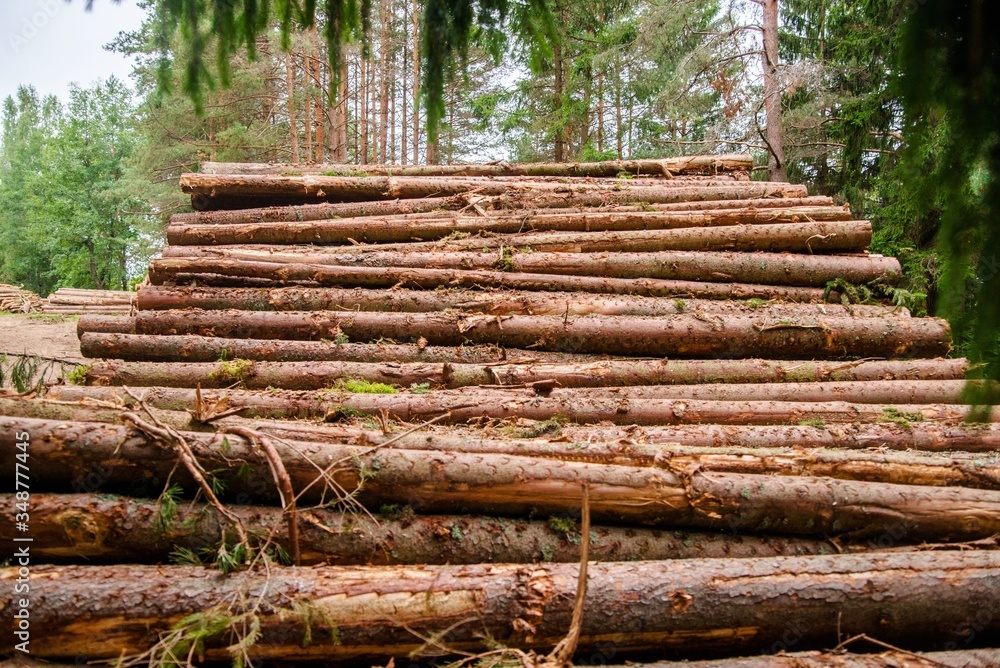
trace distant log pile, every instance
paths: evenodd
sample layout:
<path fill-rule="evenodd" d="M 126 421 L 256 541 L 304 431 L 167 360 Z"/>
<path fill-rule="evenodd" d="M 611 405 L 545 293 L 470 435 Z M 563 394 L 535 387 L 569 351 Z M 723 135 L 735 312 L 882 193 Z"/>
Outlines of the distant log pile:
<path fill-rule="evenodd" d="M 964 359 L 952 359 L 948 323 L 914 314 L 891 297 L 902 273 L 897 260 L 869 253 L 872 225 L 798 185 L 749 180 L 750 157 L 729 155 L 581 164 L 394 166 L 208 164 L 180 181 L 196 211 L 172 216 L 166 248 L 131 302 L 94 303 L 78 323 L 82 352 L 95 361 L 40 396 L 0 396 L 0 532 L 19 534 L 18 454 L 29 453 L 33 653 L 48 660 L 107 659 L 154 665 L 202 662 L 339 662 L 364 668 L 432 655 L 467 664 L 548 668 L 648 660 L 652 666 L 797 666 L 996 665 L 1000 615 L 1000 410 L 968 406 L 968 389 L 992 389 Z M 4 591 L 0 610 L 19 605 Z"/>
<path fill-rule="evenodd" d="M 132 313 L 136 296 L 134 292 L 69 288 L 59 288 L 42 302 L 41 310 L 46 313 L 74 315 L 96 314 L 125 315 Z"/>
<path fill-rule="evenodd" d="M 36 311 L 42 306 L 42 299 L 36 294 L 28 290 L 16 286 L 5 284 L 0 284 L 0 312 L 19 313 L 28 313 Z"/>

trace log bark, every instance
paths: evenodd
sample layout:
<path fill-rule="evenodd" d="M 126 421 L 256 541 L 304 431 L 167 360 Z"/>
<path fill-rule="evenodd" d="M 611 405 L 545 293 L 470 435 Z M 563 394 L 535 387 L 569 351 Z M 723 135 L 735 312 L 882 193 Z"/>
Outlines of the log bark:
<path fill-rule="evenodd" d="M 578 562 L 580 533 L 571 521 L 558 523 L 463 515 L 416 515 L 404 505 L 374 516 L 317 508 L 303 511 L 299 520 L 302 565 L 321 564 L 354 565 Z M 36 494 L 31 499 L 32 554 L 41 560 L 64 563 L 148 563 L 166 560 L 176 546 L 197 552 L 218 547 L 219 537 L 231 524 L 210 505 L 181 503 L 167 532 L 156 528 L 157 501 L 89 494 Z M 641 559 L 736 558 L 830 554 L 838 549 L 828 540 L 799 537 L 757 536 L 593 525 L 589 556 L 596 561 L 633 561 Z M 228 509 L 247 526 L 279 528 L 275 533 L 276 542 L 290 551 L 280 507 L 232 505 Z M 0 494 L 5 511 L 0 516 L 0 527 L 6 535 L 15 535 L 15 500 L 13 494 Z M 863 551 L 864 544 L 848 548 Z"/>
<path fill-rule="evenodd" d="M 29 400 L 20 397 L 0 396 L 0 415 L 48 420 L 99 422 L 114 424 L 123 424 L 123 407 L 96 405 L 91 402 L 65 402 L 36 398 Z M 197 421 L 187 411 L 167 411 L 151 408 L 151 412 L 163 423 L 177 430 L 190 431 L 215 431 L 214 427 Z"/>
<path fill-rule="evenodd" d="M 420 344 L 370 343 L 339 343 L 328 341 L 253 340 L 196 336 L 169 336 L 95 333 L 85 332 L 81 337 L 81 352 L 85 357 L 157 362 L 216 362 L 222 359 L 240 359 L 277 362 L 309 361 L 488 364 L 520 360 L 560 363 L 578 363 L 600 360 L 601 356 L 501 348 L 489 345 L 474 345 L 454 347 L 426 346 Z"/>
<path fill-rule="evenodd" d="M 459 507 L 470 513 L 518 517 L 575 513 L 580 505 L 580 484 L 589 485 L 591 514 L 600 523 L 826 536 L 879 537 L 888 533 L 898 542 L 952 542 L 987 538 L 1000 531 L 1000 492 L 993 490 L 894 484 L 802 476 L 762 475 L 595 464 L 521 456 L 302 443 L 290 444 L 274 441 L 295 491 L 304 503 L 351 494 L 355 500 L 374 510 L 385 504 L 408 504 L 421 513 L 448 513 Z M 7 455 L 0 468 L 5 480 L 13 480 L 15 433 L 29 432 L 32 446 L 31 489 L 38 492 L 65 492 L 67 487 L 101 469 L 99 489 L 137 494 L 171 479 L 192 495 L 198 489 L 176 465 L 176 454 L 128 427 L 96 423 L 68 423 L 0 417 L 0 451 Z M 226 482 L 226 497 L 266 504 L 277 501 L 265 455 L 238 436 L 187 432 L 183 435 L 201 465 Z M 338 491 L 322 489 L 327 480 L 335 481 Z"/>
<path fill-rule="evenodd" d="M 748 171 L 753 168 L 753 158 L 748 154 L 720 154 L 722 155 L 685 156 L 662 159 L 632 160 L 617 160 L 601 162 L 561 163 L 467 164 L 398 166 L 381 164 L 365 165 L 363 172 L 375 176 L 554 176 L 577 177 L 615 177 L 624 172 L 634 176 L 649 175 L 669 178 L 676 174 L 716 174 L 722 172 Z M 302 174 L 325 174 L 329 172 L 357 175 L 358 165 L 317 164 L 303 165 L 248 163 L 203 162 L 199 173 L 219 175 L 282 175 L 292 171 Z"/>
<path fill-rule="evenodd" d="M 231 274 L 242 265 L 249 276 L 270 278 L 286 269 L 293 275 L 324 266 L 487 271 L 498 269 L 505 273 L 586 277 L 606 277 L 614 279 L 647 279 L 759 284 L 785 286 L 823 287 L 830 281 L 841 279 L 854 283 L 868 283 L 878 280 L 894 285 L 902 275 L 897 259 L 878 256 L 838 256 L 783 253 L 742 253 L 685 251 L 581 253 L 530 252 L 514 253 L 507 249 L 503 251 L 397 252 L 373 250 L 360 254 L 331 251 L 288 255 L 273 253 L 260 257 L 249 251 L 247 259 L 160 258 L 152 260 L 149 270 L 150 281 L 155 284 L 166 282 L 178 274 Z M 275 263 L 266 274 L 257 274 L 254 267 Z"/>
<path fill-rule="evenodd" d="M 766 303 L 699 299 L 671 299 L 637 296 L 594 295 L 585 293 L 547 293 L 523 291 L 489 291 L 464 289 L 414 290 L 401 289 L 385 290 L 334 288 L 241 288 L 180 287 L 145 285 L 138 292 L 137 308 L 144 311 L 195 308 L 208 310 L 293 311 L 336 310 L 351 311 L 433 312 L 449 310 L 496 315 L 622 315 L 659 316 L 683 314 L 784 317 L 813 316 L 907 318 L 911 315 L 906 308 L 877 305 L 790 303 L 771 301 Z"/>
<path fill-rule="evenodd" d="M 474 178 L 366 177 L 286 177 L 220 176 L 190 174 L 181 176 L 181 191 L 192 194 L 192 206 L 196 211 L 267 206 L 284 206 L 321 201 L 340 202 L 422 198 L 474 194 L 481 196 L 503 196 L 509 194 L 532 199 L 534 208 L 620 204 L 752 199 L 772 197 L 799 198 L 809 195 L 805 186 L 782 183 L 752 182 L 734 182 L 724 185 L 639 185 L 628 183 L 573 185 L 559 182 L 478 180 Z"/>
<path fill-rule="evenodd" d="M 134 316 L 124 315 L 119 316 L 111 315 L 84 315 L 77 321 L 77 333 L 79 337 L 88 332 L 111 334 L 136 334 Z"/>
<path fill-rule="evenodd" d="M 771 448 L 820 451 L 876 450 L 891 451 L 995 453 L 1000 443 L 1000 424 L 964 424 L 948 425 L 931 422 L 915 421 L 908 424 L 889 420 L 873 423 L 752 426 L 703 425 L 693 426 L 583 425 L 557 421 L 543 422 L 519 419 L 488 426 L 432 425 L 413 435 L 400 437 L 395 443 L 402 448 L 450 448 L 453 443 L 463 443 L 468 450 L 480 443 L 513 439 L 526 447 L 548 448 L 551 454 L 606 445 L 620 453 L 649 446 L 762 450 Z M 351 444 L 380 443 L 399 434 L 387 435 L 356 426 L 305 421 L 278 421 L 256 420 L 254 427 L 289 440 L 331 442 Z M 87 421 L 108 421 L 96 417 L 92 420 L 86 412 L 69 418 Z M 47 417 L 18 412 L 25 417 Z"/>
<path fill-rule="evenodd" d="M 595 435 L 573 425 L 545 424 L 510 425 L 481 429 L 436 426 L 410 435 L 382 433 L 361 428 L 294 422 L 274 422 L 258 421 L 253 426 L 265 433 L 290 441 L 354 444 L 382 444 L 392 438 L 394 447 L 419 450 L 532 456 L 549 459 L 629 466 L 654 466 L 674 471 L 697 470 L 765 475 L 799 475 L 902 484 L 1000 489 L 1000 460 L 994 452 L 972 453 L 948 452 L 940 456 L 924 452 L 886 452 L 880 444 L 868 443 L 868 448 L 839 449 L 833 445 L 806 442 L 786 444 L 780 437 L 791 428 L 777 427 L 769 429 L 777 438 L 769 444 L 743 447 L 714 443 L 706 445 L 686 445 L 676 442 L 643 442 L 628 438 L 600 441 L 592 438 L 605 430 L 598 428 Z M 879 430 L 856 424 L 873 436 Z M 988 437 L 980 441 L 983 446 L 992 439 Z M 531 438 L 547 433 L 549 438 Z"/>
<path fill-rule="evenodd" d="M 450 197 L 436 197 L 417 199 L 351 203 L 328 203 L 215 211 L 202 211 L 174 214 L 170 217 L 170 224 L 189 224 L 208 225 L 327 220 L 341 218 L 372 216 L 416 216 L 429 214 L 436 216 L 462 216 L 461 211 L 474 203 L 483 215 L 492 216 L 506 215 L 515 210 L 521 210 L 528 214 L 541 204 L 548 203 L 550 213 L 579 213 L 587 210 L 568 201 L 549 199 L 540 203 L 528 198 L 518 198 L 507 195 L 500 197 L 486 197 L 475 195 L 459 195 Z M 703 201 L 651 204 L 642 207 L 618 204 L 614 209 L 619 212 L 649 209 L 663 211 L 690 211 L 739 208 L 762 209 L 805 207 L 824 207 L 833 218 L 814 218 L 814 220 L 850 220 L 849 207 L 834 207 L 832 198 L 821 196 L 803 197 Z M 584 198 L 583 203 L 589 202 L 591 198 Z M 796 218 L 803 221 L 808 218 Z"/>
<path fill-rule="evenodd" d="M 258 660 L 335 660 L 376 661 L 423 652 L 483 651 L 500 645 L 546 652 L 568 633 L 579 569 L 573 564 L 483 566 L 274 568 L 267 573 L 226 576 L 198 567 L 130 566 L 39 566 L 32 569 L 32 654 L 49 659 L 114 659 L 150 648 L 176 623 L 191 615 L 236 614 L 252 610 L 227 607 L 230 600 L 259 600 L 260 639 L 251 647 L 251 657 Z M 1000 584 L 1000 555 L 987 552 L 964 553 L 851 555 L 591 564 L 579 640 L 579 652 L 596 651 L 611 639 L 622 656 L 638 650 L 760 652 L 794 634 L 801 650 L 828 647 L 839 635 L 867 634 L 884 642 L 920 647 L 965 640 L 974 622 L 986 638 L 1000 630 L 995 593 Z M 226 661 L 235 636 L 225 632 L 205 642 L 205 660 Z M 7 590 L 0 597 L 0 609 L 12 610 L 16 602 Z M 15 636 L 6 633 L 0 641 L 1 652 L 12 652 Z M 17 567 L 0 570 L 2 579 L 15 580 Z M 436 637 L 436 644 L 427 649 L 423 638 Z M 830 600 L 837 602 L 837 614 L 831 614 Z"/>
<path fill-rule="evenodd" d="M 675 230 L 709 227 L 731 227 L 750 224 L 764 226 L 763 235 L 773 225 L 821 222 L 851 222 L 849 212 L 842 207 L 801 207 L 781 209 L 755 207 L 696 211 L 604 211 L 600 210 L 551 213 L 546 211 L 487 216 L 475 215 L 406 216 L 350 218 L 277 222 L 253 222 L 238 224 L 204 224 L 174 223 L 167 228 L 167 238 L 170 245 L 194 245 L 272 243 L 278 244 L 297 243 L 347 244 L 352 242 L 381 243 L 439 240 L 457 234 L 549 232 L 614 232 L 653 230 Z"/>
<path fill-rule="evenodd" d="M 772 319 L 747 317 L 706 318 L 695 315 L 679 315 L 666 318 L 630 316 L 586 316 L 574 319 L 552 316 L 499 316 L 419 313 L 202 311 L 192 310 L 171 311 L 139 311 L 134 319 L 137 334 L 184 334 L 261 339 L 334 340 L 345 334 L 351 341 L 406 340 L 418 335 L 433 345 L 493 344 L 518 348 L 624 356 L 762 358 L 938 357 L 950 352 L 950 329 L 945 321 L 931 318 L 901 319 L 813 317 Z"/>
<path fill-rule="evenodd" d="M 349 246 L 335 251 L 341 253 L 461 251 L 508 248 L 516 252 L 556 252 L 565 253 L 691 251 L 721 251 L 814 253 L 861 252 L 866 250 L 871 240 L 871 224 L 867 221 L 805 223 L 727 226 L 617 232 L 549 232 L 494 235 L 482 236 L 478 231 L 464 238 L 443 238 L 437 241 L 413 241 L 420 238 L 415 233 L 400 243 Z M 185 245 L 182 235 L 181 244 L 165 248 L 164 257 L 220 257 L 266 261 L 271 256 L 317 253 L 317 248 L 275 245 L 223 247 Z M 340 230 L 358 243 L 362 241 L 356 231 Z M 207 230 L 210 234 L 218 229 L 232 232 L 234 227 L 214 228 Z M 448 228 L 441 226 L 439 233 Z"/>
<path fill-rule="evenodd" d="M 622 440 L 639 443 L 676 443 L 693 447 L 794 448 L 864 449 L 881 447 L 890 450 L 912 450 L 934 452 L 962 451 L 989 453 L 1000 449 L 1000 424 L 945 424 L 915 420 L 895 420 L 884 414 L 882 421 L 869 424 L 858 422 L 842 424 L 818 422 L 802 425 L 742 426 L 708 425 L 688 426 L 611 426 L 566 424 L 560 428 L 561 437 L 571 442 L 616 441 Z"/>
<path fill-rule="evenodd" d="M 659 661 L 642 664 L 628 664 L 637 668 L 902 668 L 997 668 L 1000 664 L 1000 649 L 967 649 L 947 651 L 915 653 L 903 650 L 883 652 L 878 654 L 863 654 L 847 653 L 843 650 L 835 652 L 806 652 L 784 653 L 796 637 L 793 633 L 788 639 L 775 642 L 768 653 L 760 656 L 681 662 Z M 606 655 L 599 653 L 594 655 L 599 659 Z"/>
<path fill-rule="evenodd" d="M 837 362 L 781 362 L 769 360 L 611 360 L 571 365 L 521 362 L 478 365 L 460 363 L 273 362 L 156 363 L 103 360 L 92 363 L 85 371 L 85 384 L 104 386 L 143 386 L 264 389 L 271 387 L 293 390 L 320 390 L 351 378 L 389 384 L 404 388 L 426 383 L 436 388 L 456 388 L 479 385 L 526 385 L 546 383 L 559 387 L 603 387 L 665 385 L 664 396 L 720 400 L 753 399 L 810 401 L 877 399 L 879 403 L 959 403 L 964 384 L 965 360 L 876 361 L 845 364 Z M 823 384 L 814 388 L 804 384 L 819 381 L 866 381 L 862 387 Z M 698 385 L 702 383 L 755 383 L 744 391 L 732 385 Z M 908 386 L 886 384 L 888 380 L 917 382 Z M 792 383 L 786 391 L 769 383 Z M 694 385 L 689 388 L 670 388 L 677 385 Z"/>
<path fill-rule="evenodd" d="M 604 181 L 570 182 L 565 179 L 548 180 L 544 177 L 514 178 L 495 177 L 343 176 L 215 175 L 188 173 L 180 176 L 181 191 L 186 194 L 249 199 L 275 197 L 289 197 L 308 200 L 362 201 L 450 196 L 468 192 L 484 195 L 502 195 L 510 191 L 551 193 L 607 191 L 625 192 L 641 198 L 633 201 L 647 201 L 645 197 L 652 196 L 655 203 L 665 196 L 668 201 L 678 201 L 677 193 L 690 192 L 694 199 L 708 199 L 697 195 L 699 189 L 728 192 L 733 195 L 715 194 L 712 199 L 741 199 L 752 193 L 759 197 L 764 193 L 780 192 L 784 195 L 807 195 L 806 187 L 782 182 L 755 182 L 730 179 L 702 182 L 609 179 Z"/>
<path fill-rule="evenodd" d="M 528 389 L 464 388 L 460 390 L 429 393 L 365 394 L 283 391 L 210 390 L 202 393 L 205 401 L 244 409 L 244 417 L 291 419 L 310 418 L 332 421 L 359 416 L 374 416 L 385 412 L 394 419 L 405 422 L 422 422 L 435 417 L 449 425 L 486 419 L 503 420 L 517 418 L 544 421 L 560 416 L 563 420 L 584 424 L 607 422 L 619 425 L 682 425 L 686 424 L 761 425 L 895 421 L 909 424 L 926 421 L 958 424 L 975 414 L 969 407 L 957 405 L 865 404 L 842 402 L 710 401 L 652 398 L 628 398 L 608 391 L 594 392 L 584 402 L 581 389 L 554 390 L 546 397 Z M 88 398 L 106 401 L 125 401 L 128 395 L 119 388 L 86 386 L 53 386 L 47 393 L 47 398 L 66 401 L 80 401 Z M 151 406 L 167 410 L 195 410 L 195 390 L 179 388 L 140 388 Z M 982 419 L 987 422 L 1000 422 L 1000 409 L 993 408 Z"/>
<path fill-rule="evenodd" d="M 155 284 L 194 284 L 224 287 L 279 287 L 285 285 L 354 287 L 404 287 L 428 289 L 465 287 L 483 289 L 493 288 L 538 291 L 562 291 L 651 296 L 688 297 L 708 299 L 777 299 L 791 301 L 840 301 L 836 292 L 825 295 L 822 288 L 772 285 L 652 279 L 629 279 L 543 274 L 424 268 L 374 267 L 356 267 L 215 260 L 206 261 L 163 258 L 150 265 L 150 280 Z"/>

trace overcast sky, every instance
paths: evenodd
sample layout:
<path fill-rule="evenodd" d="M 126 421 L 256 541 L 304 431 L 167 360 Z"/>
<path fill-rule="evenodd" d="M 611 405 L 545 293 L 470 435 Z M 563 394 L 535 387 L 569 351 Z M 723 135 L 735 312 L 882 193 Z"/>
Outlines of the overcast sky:
<path fill-rule="evenodd" d="M 42 95 L 53 94 L 66 101 L 71 82 L 85 87 L 113 74 L 130 83 L 131 62 L 120 55 L 103 50 L 103 46 L 113 40 L 120 31 L 138 29 L 144 17 L 144 11 L 137 6 L 137 0 L 124 0 L 119 4 L 106 0 L 95 0 L 91 11 L 85 11 L 85 0 L 0 0 L 0 100 L 14 94 L 19 85 L 32 84 Z"/>

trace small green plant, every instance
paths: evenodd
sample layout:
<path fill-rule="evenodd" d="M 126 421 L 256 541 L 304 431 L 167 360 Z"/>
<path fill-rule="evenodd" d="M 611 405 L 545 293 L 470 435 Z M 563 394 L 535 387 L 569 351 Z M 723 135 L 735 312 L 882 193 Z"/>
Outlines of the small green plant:
<path fill-rule="evenodd" d="M 494 268 L 503 272 L 512 272 L 516 270 L 515 264 L 513 258 L 513 249 L 509 247 L 503 247 L 500 251 L 500 256 L 494 264 Z"/>
<path fill-rule="evenodd" d="M 768 301 L 764 299 L 755 297 L 748 300 L 747 305 L 751 310 L 756 310 L 766 305 Z"/>
<path fill-rule="evenodd" d="M 66 381 L 73 385 L 85 385 L 87 377 L 87 374 L 91 367 L 91 365 L 78 365 L 65 374 Z"/>
<path fill-rule="evenodd" d="M 687 306 L 686 301 L 680 298 L 675 298 L 673 301 L 674 307 L 677 313 L 682 313 L 686 310 Z"/>
<path fill-rule="evenodd" d="M 414 394 L 428 394 L 430 391 L 430 382 L 426 383 L 413 383 L 410 387 L 410 391 Z"/>
<path fill-rule="evenodd" d="M 804 426 L 813 427 L 819 429 L 826 429 L 825 423 L 822 419 L 818 418 L 811 418 L 799 422 L 799 426 Z"/>
<path fill-rule="evenodd" d="M 157 502 L 157 507 L 156 514 L 153 521 L 153 529 L 156 534 L 160 536 L 168 534 L 171 530 L 177 515 L 177 502 L 184 490 L 177 484 L 172 484 L 162 492 Z"/>
<path fill-rule="evenodd" d="M 335 345 L 339 346 L 344 344 L 349 343 L 350 339 L 344 332 L 340 331 L 337 334 L 334 340 Z"/>
<path fill-rule="evenodd" d="M 616 178 L 621 179 L 632 179 L 636 176 L 626 170 L 621 170 L 616 174 Z"/>
<path fill-rule="evenodd" d="M 540 437 L 544 435 L 559 436 L 563 426 L 567 423 L 567 418 L 561 414 L 557 414 L 551 418 L 543 421 L 536 422 L 523 429 L 512 429 L 510 435 L 513 438 L 527 439 Z"/>
<path fill-rule="evenodd" d="M 11 385 L 20 393 L 36 392 L 41 393 L 45 386 L 45 380 L 58 364 L 65 364 L 58 360 L 41 358 L 33 355 L 9 355 L 15 359 L 10 364 L 8 355 L 4 354 L 0 356 L 0 386 Z"/>
<path fill-rule="evenodd" d="M 338 381 L 335 387 L 338 390 L 352 393 L 365 394 L 394 394 L 398 391 L 396 387 L 388 384 L 360 379 L 345 378 Z"/>
<path fill-rule="evenodd" d="M 223 361 L 219 363 L 219 367 L 214 371 L 210 373 L 210 377 L 221 385 L 240 384 L 244 384 L 247 379 L 253 374 L 254 362 L 246 359 L 236 359 L 231 361 Z"/>
<path fill-rule="evenodd" d="M 578 532 L 577 522 L 573 519 L 564 517 L 556 517 L 554 516 L 549 518 L 548 523 L 548 527 L 555 532 L 568 535 Z"/>
<path fill-rule="evenodd" d="M 324 422 L 338 422 L 343 420 L 362 419 L 373 417 L 368 412 L 362 411 L 348 406 L 336 405 L 331 407 L 329 411 L 324 416 Z"/>
<path fill-rule="evenodd" d="M 451 527 L 450 532 L 451 538 L 457 542 L 461 542 L 464 537 L 464 533 L 461 527 L 458 522 L 454 522 Z"/>
<path fill-rule="evenodd" d="M 877 422 L 888 423 L 892 423 L 905 428 L 910 428 L 913 422 L 919 422 L 923 421 L 923 416 L 920 412 L 910 413 L 901 411 L 893 407 L 885 407 L 883 410 L 883 415 L 879 416 Z"/>

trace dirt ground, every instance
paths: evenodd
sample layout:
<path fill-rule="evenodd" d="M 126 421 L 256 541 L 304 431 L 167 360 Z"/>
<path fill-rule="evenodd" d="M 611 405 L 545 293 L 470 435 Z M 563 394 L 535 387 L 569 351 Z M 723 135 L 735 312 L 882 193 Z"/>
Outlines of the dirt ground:
<path fill-rule="evenodd" d="M 46 315 L 17 315 L 3 314 L 0 318 L 0 354 L 30 354 L 63 359 L 76 362 L 82 362 L 76 328 L 78 317 L 74 316 Z"/>
<path fill-rule="evenodd" d="M 7 359 L 3 366 L 6 372 L 13 361 L 11 355 L 27 354 L 62 360 L 74 364 L 65 364 L 57 362 L 40 362 L 39 372 L 46 382 L 58 382 L 65 372 L 72 370 L 75 364 L 86 361 L 81 355 L 76 330 L 78 316 L 45 315 L 39 314 L 24 315 L 0 314 L 0 360 L 6 355 Z M 4 373 L 4 385 L 10 385 L 9 373 Z"/>

